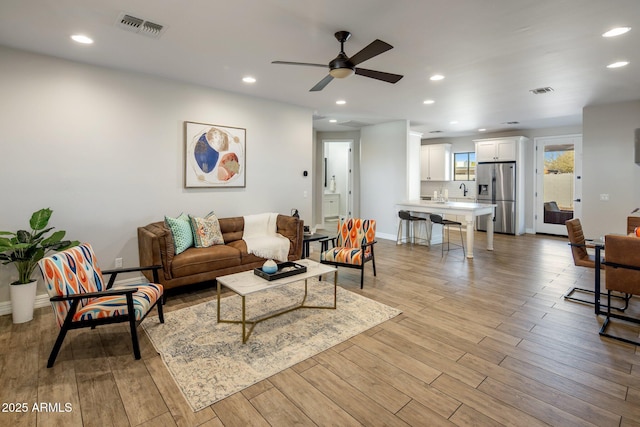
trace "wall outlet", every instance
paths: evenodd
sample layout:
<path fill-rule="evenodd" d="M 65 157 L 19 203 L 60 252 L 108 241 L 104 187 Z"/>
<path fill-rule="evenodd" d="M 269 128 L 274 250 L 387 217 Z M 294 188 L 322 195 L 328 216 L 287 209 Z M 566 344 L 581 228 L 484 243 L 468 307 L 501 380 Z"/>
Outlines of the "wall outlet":
<path fill-rule="evenodd" d="M 116 258 L 115 261 L 115 268 L 122 268 L 123 264 L 123 259 L 121 258 Z"/>
<path fill-rule="evenodd" d="M 609 194 L 600 194 L 600 200 L 603 201 L 608 201 L 609 199 Z"/>

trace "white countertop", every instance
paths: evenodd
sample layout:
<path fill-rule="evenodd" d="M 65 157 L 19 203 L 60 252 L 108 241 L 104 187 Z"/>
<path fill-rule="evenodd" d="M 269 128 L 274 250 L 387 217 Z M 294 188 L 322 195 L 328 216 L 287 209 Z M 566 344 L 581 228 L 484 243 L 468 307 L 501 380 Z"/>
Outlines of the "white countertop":
<path fill-rule="evenodd" d="M 496 207 L 496 204 L 492 204 L 472 202 L 465 202 L 453 201 L 441 202 L 429 200 L 408 200 L 400 203 L 397 205 L 433 208 L 437 213 L 437 209 L 441 209 L 448 210 L 452 209 L 465 210 L 473 210 L 492 207 Z"/>

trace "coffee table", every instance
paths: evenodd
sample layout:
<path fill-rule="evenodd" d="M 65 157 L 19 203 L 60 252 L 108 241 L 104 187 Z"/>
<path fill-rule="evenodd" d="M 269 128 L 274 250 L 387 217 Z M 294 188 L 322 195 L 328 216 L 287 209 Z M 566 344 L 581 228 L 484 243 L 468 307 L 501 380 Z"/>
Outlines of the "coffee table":
<path fill-rule="evenodd" d="M 217 279 L 217 323 L 225 323 L 242 324 L 242 343 L 246 343 L 254 328 L 258 323 L 289 312 L 300 309 L 336 309 L 337 303 L 337 268 L 306 259 L 294 262 L 307 266 L 307 271 L 303 273 L 270 281 L 257 276 L 252 270 L 219 277 Z M 302 280 L 305 282 L 304 294 L 301 302 L 297 305 L 263 317 L 247 320 L 246 305 L 246 296 L 256 293 Z M 334 296 L 333 305 L 323 306 L 305 305 L 308 292 L 308 279 L 321 276 L 329 273 L 334 273 Z M 241 320 L 221 319 L 220 313 L 221 299 L 221 285 L 223 285 L 241 297 L 242 311 Z"/>

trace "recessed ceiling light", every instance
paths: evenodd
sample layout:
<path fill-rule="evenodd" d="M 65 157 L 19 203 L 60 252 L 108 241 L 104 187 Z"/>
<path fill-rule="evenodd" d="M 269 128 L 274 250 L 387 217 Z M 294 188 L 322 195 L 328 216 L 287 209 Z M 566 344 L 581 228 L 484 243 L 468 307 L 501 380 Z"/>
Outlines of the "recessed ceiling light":
<path fill-rule="evenodd" d="M 445 78 L 444 76 L 439 74 L 436 74 L 432 76 L 431 75 L 430 80 L 435 81 L 443 80 Z"/>
<path fill-rule="evenodd" d="M 434 104 L 435 102 L 434 100 L 428 99 L 423 102 L 423 103 L 428 105 L 430 104 Z"/>
<path fill-rule="evenodd" d="M 331 123 L 335 123 L 338 121 L 335 119 L 330 119 L 329 122 Z"/>
<path fill-rule="evenodd" d="M 456 120 L 451 121 L 449 123 L 453 125 L 453 124 L 457 124 L 460 123 Z"/>
<path fill-rule="evenodd" d="M 93 40 L 87 36 L 79 34 L 77 34 L 71 36 L 71 39 L 78 43 L 83 44 L 92 44 L 93 42 Z"/>
<path fill-rule="evenodd" d="M 623 67 L 629 64 L 629 62 L 627 61 L 620 61 L 607 65 L 607 68 L 618 68 Z"/>
<path fill-rule="evenodd" d="M 616 27 L 602 34 L 602 37 L 613 37 L 621 35 L 626 33 L 631 30 L 631 27 Z"/>
<path fill-rule="evenodd" d="M 346 101 L 344 100 L 337 100 L 336 103 L 338 105 L 342 105 L 346 104 Z"/>
<path fill-rule="evenodd" d="M 242 79 L 244 83 L 255 83 L 256 81 L 255 77 L 247 76 Z"/>
<path fill-rule="evenodd" d="M 484 132 L 488 129 L 484 128 L 479 128 L 478 131 L 480 132 Z"/>

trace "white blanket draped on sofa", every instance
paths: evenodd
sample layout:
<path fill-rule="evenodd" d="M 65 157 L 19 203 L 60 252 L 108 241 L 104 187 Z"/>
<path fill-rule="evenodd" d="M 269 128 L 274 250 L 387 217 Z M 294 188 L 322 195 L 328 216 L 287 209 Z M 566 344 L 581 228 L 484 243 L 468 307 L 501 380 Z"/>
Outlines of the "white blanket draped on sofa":
<path fill-rule="evenodd" d="M 277 213 L 264 213 L 244 216 L 244 224 L 243 239 L 247 246 L 248 252 L 257 256 L 268 259 L 272 259 L 283 262 L 288 260 L 288 256 L 290 245 L 289 239 L 276 232 L 277 228 Z"/>

